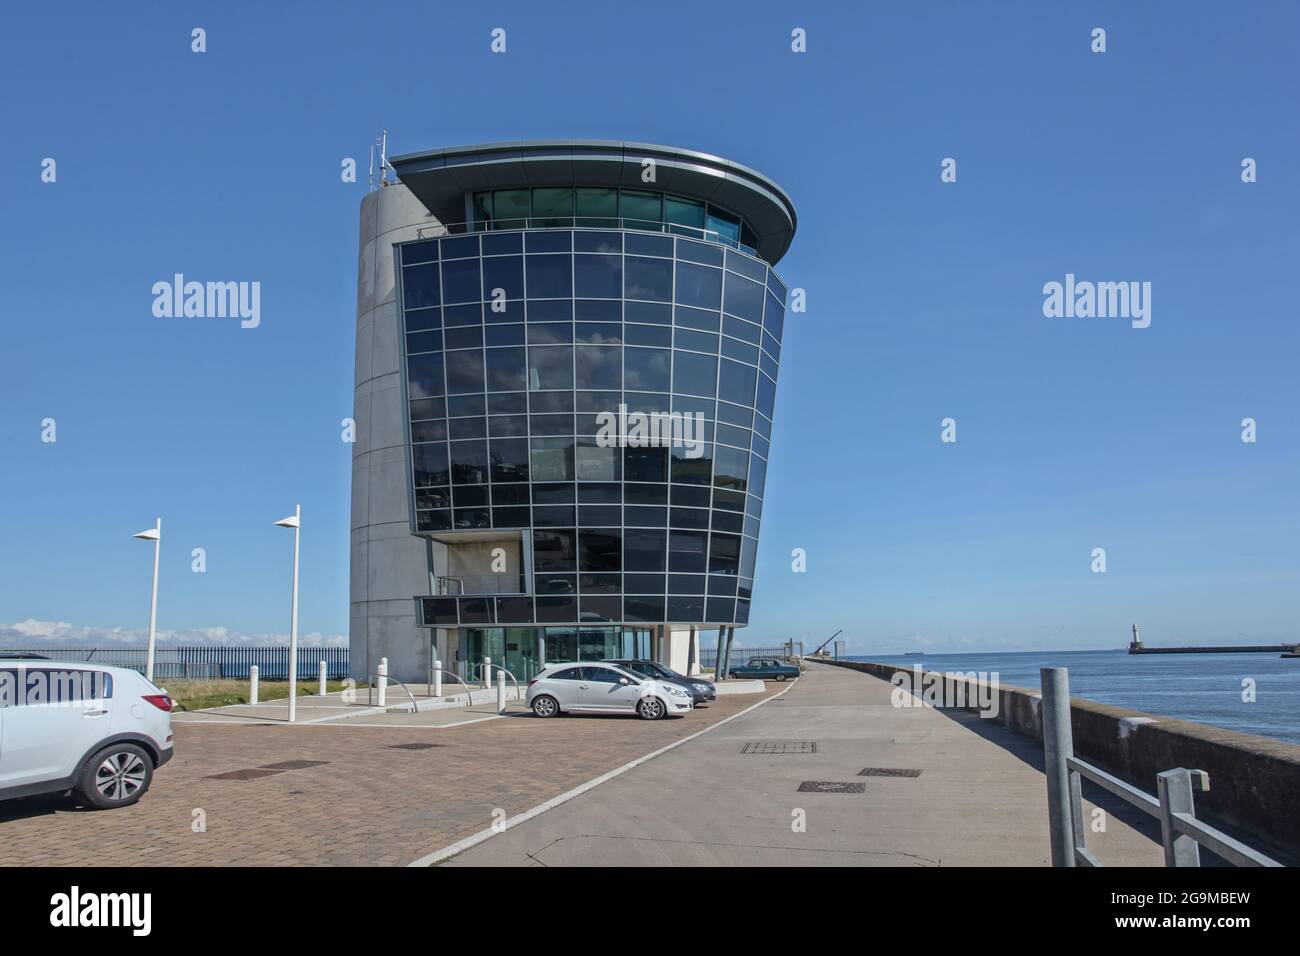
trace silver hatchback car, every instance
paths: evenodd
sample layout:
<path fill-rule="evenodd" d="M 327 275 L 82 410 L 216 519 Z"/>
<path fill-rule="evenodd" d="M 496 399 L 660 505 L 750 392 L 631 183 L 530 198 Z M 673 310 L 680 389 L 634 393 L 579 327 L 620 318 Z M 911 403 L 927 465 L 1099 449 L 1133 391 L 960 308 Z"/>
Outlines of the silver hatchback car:
<path fill-rule="evenodd" d="M 648 720 L 689 712 L 693 706 L 691 695 L 680 687 L 658 680 L 641 677 L 614 665 L 594 662 L 556 664 L 548 666 L 529 682 L 526 701 L 537 717 L 552 717 L 562 713 L 619 713 L 634 714 Z"/>

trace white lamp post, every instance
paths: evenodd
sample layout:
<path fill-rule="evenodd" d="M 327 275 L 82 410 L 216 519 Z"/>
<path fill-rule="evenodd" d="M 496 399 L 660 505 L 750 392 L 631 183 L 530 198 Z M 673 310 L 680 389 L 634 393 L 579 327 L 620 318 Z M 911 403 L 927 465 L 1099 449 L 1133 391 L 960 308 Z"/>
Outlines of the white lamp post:
<path fill-rule="evenodd" d="M 294 515 L 275 522 L 277 526 L 294 529 L 294 552 L 292 585 L 291 628 L 289 654 L 289 702 L 288 720 L 293 723 L 296 719 L 296 701 L 298 605 L 299 551 L 301 506 L 297 505 Z"/>
<path fill-rule="evenodd" d="M 153 566 L 150 615 L 147 648 L 145 677 L 152 683 L 154 675 L 155 645 L 156 639 L 156 616 L 158 585 L 160 540 L 161 536 L 161 518 L 158 517 L 154 528 L 132 535 L 138 539 L 151 540 L 155 543 Z"/>

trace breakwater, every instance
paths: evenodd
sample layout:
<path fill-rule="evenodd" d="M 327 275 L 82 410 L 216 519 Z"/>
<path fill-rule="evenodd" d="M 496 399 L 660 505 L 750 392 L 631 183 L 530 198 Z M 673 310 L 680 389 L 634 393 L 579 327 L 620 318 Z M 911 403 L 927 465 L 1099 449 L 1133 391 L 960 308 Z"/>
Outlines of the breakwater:
<path fill-rule="evenodd" d="M 1297 645 L 1290 644 L 1270 645 L 1218 646 L 1151 647 L 1141 644 L 1130 644 L 1128 654 L 1188 654 L 1211 653 L 1275 653 L 1291 655 L 1296 652 Z"/>

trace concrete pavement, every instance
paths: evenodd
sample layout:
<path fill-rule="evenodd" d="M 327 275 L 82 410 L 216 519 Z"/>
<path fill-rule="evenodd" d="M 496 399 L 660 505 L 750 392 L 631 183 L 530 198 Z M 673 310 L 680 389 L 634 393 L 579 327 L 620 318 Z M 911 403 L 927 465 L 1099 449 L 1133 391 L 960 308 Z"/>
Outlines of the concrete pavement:
<path fill-rule="evenodd" d="M 792 865 L 969 866 L 1048 865 L 1050 856 L 1040 744 L 972 714 L 890 706 L 890 684 L 860 673 L 815 665 L 787 694 L 551 810 L 491 838 L 442 864 L 453 866 Z M 1102 796 L 1107 801 L 1099 817 L 1086 802 L 1085 819 L 1102 821 L 1105 831 L 1088 833 L 1089 846 L 1106 865 L 1161 865 L 1156 822 Z M 835 784 L 858 792 L 799 792 L 801 784 Z M 920 773 L 915 776 L 859 776 L 865 768 Z"/>

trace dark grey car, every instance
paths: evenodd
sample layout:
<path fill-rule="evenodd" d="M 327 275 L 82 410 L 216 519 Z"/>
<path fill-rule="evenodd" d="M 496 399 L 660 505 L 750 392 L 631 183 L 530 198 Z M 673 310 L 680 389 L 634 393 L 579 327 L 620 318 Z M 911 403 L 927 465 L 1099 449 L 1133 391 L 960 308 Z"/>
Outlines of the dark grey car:
<path fill-rule="evenodd" d="M 618 659 L 605 662 L 625 668 L 635 674 L 679 686 L 691 693 L 693 702 L 696 706 L 714 701 L 716 697 L 716 689 L 713 683 L 703 678 L 685 676 L 655 661 L 628 659 Z"/>

